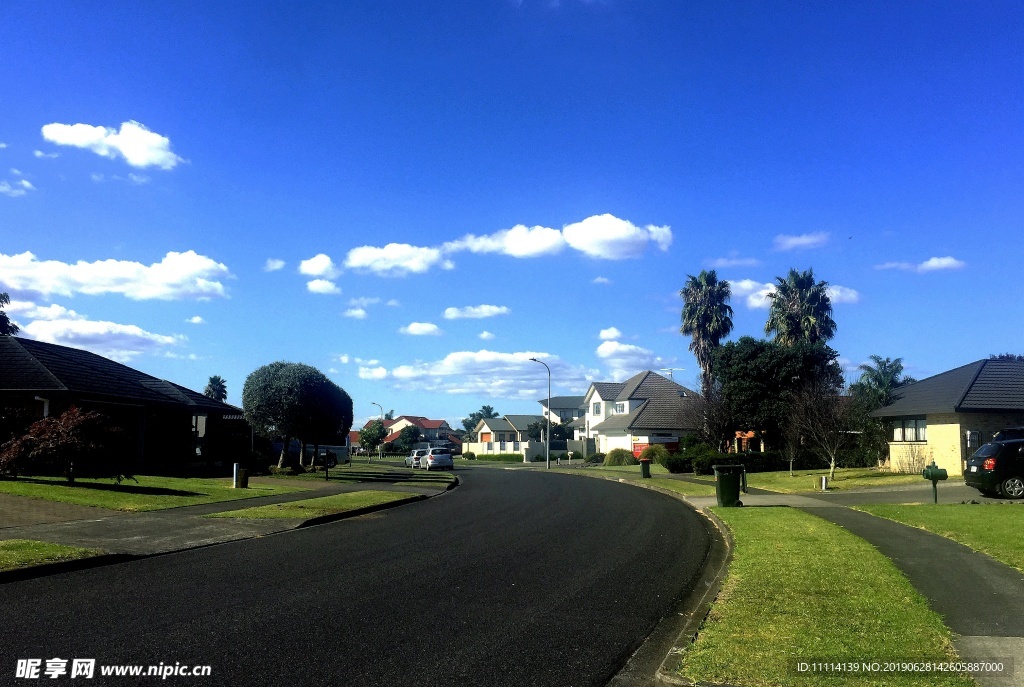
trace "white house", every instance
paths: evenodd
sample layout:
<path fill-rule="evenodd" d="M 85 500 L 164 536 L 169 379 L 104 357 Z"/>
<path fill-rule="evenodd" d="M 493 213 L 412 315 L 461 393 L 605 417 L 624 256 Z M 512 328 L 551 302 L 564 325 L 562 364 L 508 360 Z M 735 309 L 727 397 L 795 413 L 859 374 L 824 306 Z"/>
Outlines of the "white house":
<path fill-rule="evenodd" d="M 522 453 L 524 462 L 544 457 L 545 445 L 544 441 L 530 441 L 527 432 L 529 425 L 544 421 L 544 416 L 536 415 L 506 415 L 499 418 L 481 419 L 474 428 L 474 432 L 478 438 L 478 442 L 468 442 L 463 445 L 463 453 L 471 452 L 484 459 L 487 454 L 512 453 Z"/>

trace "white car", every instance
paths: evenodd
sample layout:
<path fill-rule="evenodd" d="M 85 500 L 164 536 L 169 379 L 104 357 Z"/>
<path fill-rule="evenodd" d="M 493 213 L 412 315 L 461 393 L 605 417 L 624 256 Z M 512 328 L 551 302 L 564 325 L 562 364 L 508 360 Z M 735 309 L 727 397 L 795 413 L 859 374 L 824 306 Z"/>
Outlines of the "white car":
<path fill-rule="evenodd" d="M 427 449 L 419 449 L 417 450 L 413 450 L 405 459 L 405 463 L 406 467 L 417 468 L 421 467 L 421 458 L 427 454 Z"/>
<path fill-rule="evenodd" d="M 427 452 L 425 456 L 422 456 L 419 462 L 420 467 L 427 469 L 453 469 L 454 465 L 452 456 L 448 448 L 432 448 Z"/>

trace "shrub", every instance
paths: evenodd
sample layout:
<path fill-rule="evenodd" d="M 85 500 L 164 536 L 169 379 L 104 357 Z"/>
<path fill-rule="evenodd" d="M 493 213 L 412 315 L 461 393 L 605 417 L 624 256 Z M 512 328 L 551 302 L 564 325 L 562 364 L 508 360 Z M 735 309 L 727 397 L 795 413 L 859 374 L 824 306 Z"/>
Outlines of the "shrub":
<path fill-rule="evenodd" d="M 466 460 L 475 460 L 477 455 L 473 452 L 465 452 L 462 457 Z"/>
<path fill-rule="evenodd" d="M 605 457 L 603 465 L 608 466 L 615 466 L 638 465 L 639 461 L 633 455 L 631 452 L 625 449 L 618 448 L 610 450 Z"/>
<path fill-rule="evenodd" d="M 639 456 L 640 460 L 649 460 L 658 464 L 664 467 L 669 456 L 669 452 L 665 446 L 660 444 L 652 444 L 645 448 Z"/>
<path fill-rule="evenodd" d="M 602 464 L 605 458 L 605 454 L 600 452 L 589 455 L 585 461 L 589 464 Z"/>
<path fill-rule="evenodd" d="M 682 454 L 675 453 L 668 455 L 663 466 L 671 473 L 678 474 L 693 471 L 692 459 Z"/>

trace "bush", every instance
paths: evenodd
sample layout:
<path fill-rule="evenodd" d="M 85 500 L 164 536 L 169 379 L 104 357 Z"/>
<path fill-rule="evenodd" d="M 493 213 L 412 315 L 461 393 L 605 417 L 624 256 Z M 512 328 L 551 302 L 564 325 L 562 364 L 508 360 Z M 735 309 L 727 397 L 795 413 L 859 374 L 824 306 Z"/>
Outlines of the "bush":
<path fill-rule="evenodd" d="M 692 459 L 683 454 L 675 453 L 667 456 L 664 465 L 669 472 L 673 474 L 679 474 L 689 472 L 693 470 Z"/>
<path fill-rule="evenodd" d="M 476 460 L 476 454 L 473 452 L 466 452 L 461 456 L 466 460 Z"/>
<path fill-rule="evenodd" d="M 605 457 L 603 465 L 608 466 L 617 466 L 638 465 L 639 461 L 633 455 L 631 452 L 625 449 L 618 448 L 610 450 Z"/>
<path fill-rule="evenodd" d="M 586 463 L 591 464 L 602 464 L 605 458 L 605 454 L 599 452 L 589 455 L 586 460 Z"/>
<path fill-rule="evenodd" d="M 669 456 L 669 452 L 665 446 L 660 444 L 652 444 L 645 448 L 641 453 L 639 457 L 640 460 L 649 460 L 664 467 Z"/>
<path fill-rule="evenodd" d="M 497 454 L 481 454 L 477 456 L 477 460 L 501 462 L 523 462 L 524 458 L 522 454 L 516 453 L 499 453 Z"/>

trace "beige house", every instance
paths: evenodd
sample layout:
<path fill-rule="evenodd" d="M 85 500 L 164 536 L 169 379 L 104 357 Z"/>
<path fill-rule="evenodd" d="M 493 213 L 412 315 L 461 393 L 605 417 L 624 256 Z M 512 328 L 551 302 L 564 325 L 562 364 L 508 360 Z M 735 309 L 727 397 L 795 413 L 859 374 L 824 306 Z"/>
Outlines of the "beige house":
<path fill-rule="evenodd" d="M 892 404 L 873 412 L 874 416 L 886 419 L 889 425 L 889 467 L 896 472 L 918 472 L 933 460 L 951 476 L 962 475 L 968 457 L 997 432 L 1005 428 L 1024 426 L 1024 361 L 986 358 L 906 386 L 899 390 L 899 398 Z"/>
<path fill-rule="evenodd" d="M 478 442 L 468 442 L 463 444 L 463 453 L 471 452 L 484 459 L 487 454 L 499 454 L 518 453 L 522 455 L 524 462 L 543 459 L 545 452 L 545 443 L 541 441 L 531 441 L 527 435 L 528 427 L 532 424 L 544 421 L 544 416 L 536 415 L 506 415 L 499 418 L 481 419 L 475 427 L 474 432 L 478 438 Z"/>

